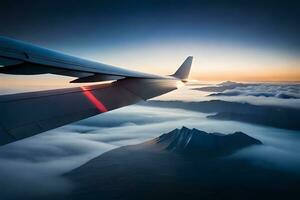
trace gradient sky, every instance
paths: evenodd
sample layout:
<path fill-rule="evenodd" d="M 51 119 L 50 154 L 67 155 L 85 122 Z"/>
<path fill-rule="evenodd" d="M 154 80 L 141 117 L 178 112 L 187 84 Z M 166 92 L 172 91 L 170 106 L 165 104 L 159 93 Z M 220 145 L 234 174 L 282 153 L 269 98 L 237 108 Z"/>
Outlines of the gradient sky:
<path fill-rule="evenodd" d="M 188 55 L 194 55 L 194 63 L 192 71 L 192 79 L 211 81 L 233 80 L 238 81 L 300 81 L 300 4 L 295 1 L 176 1 L 78 1 L 30 1 L 2 0 L 0 4 L 0 35 L 30 42 L 38 45 L 106 63 L 146 72 L 166 74 L 172 73 Z M 2 82 L 21 80 L 14 77 L 1 76 Z"/>

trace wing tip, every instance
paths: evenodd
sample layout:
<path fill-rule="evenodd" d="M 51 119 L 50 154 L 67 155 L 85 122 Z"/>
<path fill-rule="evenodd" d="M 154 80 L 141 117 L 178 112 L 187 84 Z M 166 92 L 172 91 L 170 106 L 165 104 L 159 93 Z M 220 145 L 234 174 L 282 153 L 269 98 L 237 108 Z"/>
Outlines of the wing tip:
<path fill-rule="evenodd" d="M 192 64 L 193 58 L 193 56 L 188 56 L 182 64 L 172 76 L 176 77 L 177 78 L 182 80 L 186 80 L 188 78 Z"/>

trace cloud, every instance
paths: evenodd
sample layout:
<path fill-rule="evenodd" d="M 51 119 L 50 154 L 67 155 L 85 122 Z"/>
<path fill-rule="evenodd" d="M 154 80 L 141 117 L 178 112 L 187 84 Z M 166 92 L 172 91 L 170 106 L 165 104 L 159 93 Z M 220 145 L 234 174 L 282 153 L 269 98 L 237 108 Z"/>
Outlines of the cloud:
<path fill-rule="evenodd" d="M 257 105 L 270 105 L 275 106 L 288 107 L 300 109 L 300 84 L 283 84 L 275 83 L 277 84 L 263 83 L 253 83 L 249 84 L 243 83 L 237 83 L 228 81 L 220 84 L 206 86 L 202 87 L 191 87 L 185 88 L 184 94 L 191 99 L 186 101 L 198 101 L 219 100 L 235 102 L 243 102 L 252 104 Z M 178 100 L 185 100 L 178 95 L 172 95 Z"/>
<path fill-rule="evenodd" d="M 231 133 L 237 131 L 242 131 L 260 140 L 264 143 L 271 146 L 276 146 L 276 148 L 285 149 L 289 152 L 299 151 L 299 138 L 295 132 L 286 130 L 255 126 L 233 121 L 218 121 L 206 118 L 207 114 L 180 109 L 168 108 L 157 108 L 140 105 L 133 105 L 87 119 L 14 143 L 0 147 L 0 199 L 30 199 L 34 198 L 39 199 L 43 196 L 50 194 L 62 194 L 72 190 L 72 184 L 60 176 L 107 151 L 121 146 L 139 143 L 155 137 L 172 130 L 184 126 L 191 128 L 196 128 L 208 132 L 212 132 Z M 184 99 L 185 101 L 196 100 L 200 101 L 223 97 L 207 97 L 198 91 L 193 90 L 197 85 L 193 85 L 188 87 L 180 89 L 160 98 L 171 99 Z M 238 96 L 224 97 L 226 98 L 232 98 L 232 101 L 240 101 L 249 100 L 255 103 L 260 99 L 259 103 L 269 103 L 276 98 L 276 102 L 288 104 L 292 101 L 300 101 L 297 99 L 286 99 L 273 97 Z M 290 87 L 289 92 L 296 93 L 299 91 L 297 87 Z M 278 91 L 275 87 L 269 88 L 268 92 Z"/>
<path fill-rule="evenodd" d="M 192 89 L 194 90 L 210 92 L 216 92 L 209 95 L 210 96 L 237 96 L 241 95 L 250 96 L 257 96 L 272 97 L 285 98 L 283 99 L 294 98 L 299 99 L 300 97 L 300 84 L 275 84 L 259 83 L 251 84 L 239 83 L 228 81 L 216 85 L 194 88 Z"/>
<path fill-rule="evenodd" d="M 243 96 L 268 97 L 272 97 L 284 99 L 300 99 L 300 85 L 278 85 L 266 84 L 246 85 L 240 85 L 236 86 L 236 84 L 233 84 L 234 88 L 230 89 L 226 89 L 222 92 L 209 94 L 211 95 L 208 96 Z"/>
<path fill-rule="evenodd" d="M 255 105 L 266 105 L 286 107 L 295 108 L 300 109 L 300 84 L 274 84 L 256 83 L 250 84 L 230 82 L 225 82 L 217 85 L 213 84 L 200 87 L 196 84 L 191 84 L 185 87 L 180 88 L 165 95 L 155 98 L 155 100 L 172 101 L 176 100 L 180 101 L 191 102 L 196 102 L 214 100 L 222 100 L 224 101 L 248 103 Z"/>
<path fill-rule="evenodd" d="M 297 151 L 292 152 L 281 148 L 270 146 L 263 145 L 265 146 L 260 146 L 252 147 L 245 149 L 242 150 L 238 152 L 234 155 L 231 157 L 235 157 L 237 158 L 241 157 L 251 162 L 252 164 L 266 168 L 266 169 L 284 171 L 288 173 L 294 173 L 298 175 L 300 174 L 299 168 L 300 164 L 300 159 L 298 158 L 299 156 Z"/>
<path fill-rule="evenodd" d="M 197 86 L 197 88 L 193 88 L 193 90 L 203 91 L 208 92 L 222 92 L 226 90 L 233 89 L 237 87 L 245 87 L 253 85 L 254 84 L 247 84 L 239 83 L 228 81 L 215 85 L 211 85 L 203 87 L 198 88 Z"/>
<path fill-rule="evenodd" d="M 101 142 L 91 140 L 80 133 L 70 132 L 66 128 L 53 131 L 1 147 L 0 150 L 0 178 L 0 199 L 28 199 L 37 198 L 41 195 L 50 194 L 60 194 L 72 190 L 72 185 L 67 181 L 59 176 L 72 169 L 81 165 L 101 153 L 116 147 L 116 146 Z"/>
<path fill-rule="evenodd" d="M 96 116 L 87 120 L 84 120 L 74 123 L 78 125 L 83 125 L 89 127 L 91 130 L 96 127 L 108 127 L 127 126 L 140 125 L 152 123 L 157 123 L 167 121 L 178 118 L 181 115 L 175 114 L 177 113 L 159 115 L 162 111 L 158 109 L 154 112 L 153 113 L 153 109 L 142 106 L 136 105 L 132 105 L 134 106 L 130 106 L 123 108 L 117 110 L 119 111 L 115 112 L 111 112 Z M 141 116 L 142 113 L 142 118 Z"/>

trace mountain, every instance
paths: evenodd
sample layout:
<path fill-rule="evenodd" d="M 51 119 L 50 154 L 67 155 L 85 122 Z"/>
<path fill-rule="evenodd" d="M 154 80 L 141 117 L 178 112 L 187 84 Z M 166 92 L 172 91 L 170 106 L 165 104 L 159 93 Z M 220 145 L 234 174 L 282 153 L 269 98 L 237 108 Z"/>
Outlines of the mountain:
<path fill-rule="evenodd" d="M 166 150 L 172 151 L 180 153 L 187 153 L 189 154 L 193 153 L 205 155 L 222 155 L 234 152 L 244 147 L 255 144 L 263 144 L 259 141 L 241 132 L 236 132 L 232 134 L 226 135 L 218 133 L 207 133 L 203 131 L 196 129 L 189 129 L 185 127 L 180 128 L 182 129 L 176 129 L 168 133 L 162 135 L 154 140 L 156 144 L 165 146 Z"/>
<path fill-rule="evenodd" d="M 180 129 L 176 129 L 159 137 L 140 144 L 126 146 L 109 151 L 64 175 L 64 177 L 74 184 L 74 190 L 68 195 L 60 199 L 88 200 L 95 199 L 165 199 L 244 199 L 282 199 L 291 195 L 299 196 L 299 191 L 300 179 L 299 175 L 291 174 L 274 169 L 259 167 L 248 160 L 237 156 L 233 156 L 235 152 L 248 147 L 254 148 L 262 145 L 261 142 L 243 133 L 239 132 L 229 135 L 225 135 L 218 133 L 208 133 L 195 129 L 189 129 L 185 127 Z"/>
<path fill-rule="evenodd" d="M 256 84 L 248 84 L 238 83 L 230 81 L 225 81 L 227 82 L 223 82 L 214 86 L 207 86 L 205 87 L 195 88 L 192 90 L 197 90 L 207 92 L 225 92 L 223 91 L 233 89 L 239 87 L 243 87 L 252 86 Z"/>

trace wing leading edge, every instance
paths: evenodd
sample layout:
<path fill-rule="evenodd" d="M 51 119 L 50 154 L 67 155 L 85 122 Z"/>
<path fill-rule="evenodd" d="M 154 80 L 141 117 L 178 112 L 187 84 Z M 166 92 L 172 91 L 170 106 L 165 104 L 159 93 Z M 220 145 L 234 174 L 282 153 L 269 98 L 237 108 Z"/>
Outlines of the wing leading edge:
<path fill-rule="evenodd" d="M 3 37 L 0 37 L 0 65 L 5 66 L 0 68 L 0 73 L 11 74 L 33 75 L 34 74 L 44 74 L 48 73 L 68 76 L 80 78 L 74 82 L 81 82 L 81 78 L 89 77 L 89 82 L 96 82 L 113 78 L 114 81 L 125 77 L 146 78 L 161 78 L 161 76 L 128 70 L 123 68 L 112 66 L 89 60 L 76 57 L 40 47 L 27 43 Z M 87 82 L 87 79 L 82 79 L 82 82 Z"/>

